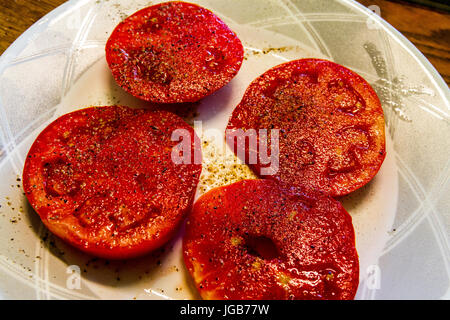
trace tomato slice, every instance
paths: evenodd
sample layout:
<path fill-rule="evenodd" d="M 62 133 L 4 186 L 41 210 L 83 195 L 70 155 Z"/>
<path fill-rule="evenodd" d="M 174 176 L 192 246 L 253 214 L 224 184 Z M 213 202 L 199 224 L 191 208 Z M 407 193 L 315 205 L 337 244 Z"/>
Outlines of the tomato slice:
<path fill-rule="evenodd" d="M 120 23 L 112 33 L 106 45 L 106 58 L 116 82 L 129 93 L 144 100 L 161 103 L 195 102 L 219 89 L 228 83 L 238 72 L 242 64 L 244 51 L 241 42 L 234 32 L 212 12 L 195 4 L 180 2 L 168 2 L 145 8 L 135 13 Z"/>
<path fill-rule="evenodd" d="M 23 186 L 28 200 L 50 231 L 70 244 L 92 255 L 112 259 L 130 258 L 142 255 L 161 246 L 170 239 L 192 204 L 201 169 L 201 164 L 175 164 L 171 159 L 172 148 L 179 143 L 171 140 L 172 131 L 183 128 L 191 136 L 191 152 L 199 142 L 192 128 L 176 115 L 165 111 L 152 111 L 115 106 L 82 109 L 65 115 L 52 122 L 37 138 L 28 153 L 23 172 Z"/>
<path fill-rule="evenodd" d="M 302 59 L 282 64 L 268 71 L 252 82 L 240 103 L 233 112 L 228 125 L 228 130 L 245 129 L 279 129 L 279 171 L 264 178 L 274 179 L 293 186 L 302 186 L 334 196 L 345 195 L 365 185 L 377 174 L 385 157 L 385 130 L 383 110 L 376 94 L 369 84 L 357 74 L 344 67 L 329 61 L 314 59 Z M 259 161 L 249 165 L 260 175 L 264 165 Z"/>
<path fill-rule="evenodd" d="M 353 299 L 357 289 L 359 280 L 359 266 L 351 217 L 337 200 L 314 193 L 302 191 L 294 188 L 284 188 L 274 181 L 268 180 L 244 180 L 234 184 L 214 189 L 201 197 L 195 204 L 189 216 L 183 241 L 183 250 L 185 263 L 203 299 L 263 299 Z"/>

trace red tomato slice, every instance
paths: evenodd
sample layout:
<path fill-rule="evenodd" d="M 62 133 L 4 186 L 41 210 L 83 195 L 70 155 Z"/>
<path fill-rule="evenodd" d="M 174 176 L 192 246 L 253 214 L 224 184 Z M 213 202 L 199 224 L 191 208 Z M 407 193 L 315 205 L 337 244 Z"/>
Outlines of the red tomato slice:
<path fill-rule="evenodd" d="M 219 89 L 225 85 L 236 75 L 240 68 L 243 60 L 243 46 L 234 32 L 230 30 L 226 24 L 210 11 L 197 5 L 181 2 L 167 2 L 140 10 L 120 23 L 112 33 L 106 45 L 106 58 L 113 75 L 118 84 L 128 92 L 136 97 L 152 102 L 163 103 L 195 102 Z"/>
<path fill-rule="evenodd" d="M 282 188 L 276 182 L 269 180 L 244 180 L 234 184 L 214 189 L 203 196 L 196 202 L 188 218 L 183 245 L 185 263 L 203 299 L 277 299 L 353 299 L 359 283 L 359 266 L 351 217 L 338 201 L 331 198 L 299 190 Z"/>
<path fill-rule="evenodd" d="M 37 137 L 28 154 L 23 173 L 23 185 L 28 200 L 50 231 L 70 244 L 92 255 L 112 259 L 130 258 L 142 255 L 163 245 L 174 233 L 192 203 L 201 170 L 201 164 L 174 164 L 171 159 L 172 147 L 179 143 L 170 140 L 174 129 L 183 129 L 191 135 L 193 153 L 195 133 L 179 116 L 164 111 L 149 111 L 116 106 L 87 108 L 64 115 L 53 122 Z"/>
<path fill-rule="evenodd" d="M 316 59 L 304 59 L 290 62 L 280 65 L 268 71 L 252 82 L 239 105 L 235 108 L 228 125 L 228 129 L 279 129 L 279 170 L 274 174 L 265 177 L 295 186 L 302 186 L 334 196 L 345 195 L 367 184 L 378 172 L 385 157 L 385 131 L 383 110 L 376 94 L 369 84 L 357 74 L 346 68 L 332 62 Z M 264 166 L 259 162 L 251 165 L 258 175 Z"/>

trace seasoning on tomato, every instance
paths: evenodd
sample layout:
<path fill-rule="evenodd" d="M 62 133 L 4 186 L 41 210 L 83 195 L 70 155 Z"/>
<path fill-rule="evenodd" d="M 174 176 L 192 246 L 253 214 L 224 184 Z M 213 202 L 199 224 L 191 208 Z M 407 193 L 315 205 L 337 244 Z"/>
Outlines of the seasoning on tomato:
<path fill-rule="evenodd" d="M 288 185 L 301 186 L 320 191 L 332 196 L 340 196 L 345 195 L 365 185 L 377 174 L 385 157 L 385 128 L 383 111 L 379 100 L 374 90 L 364 79 L 352 71 L 333 62 L 316 59 L 303 59 L 289 62 L 278 66 L 266 72 L 251 83 L 242 100 L 232 114 L 228 127 L 231 131 L 238 129 L 257 129 L 277 130 L 279 138 L 279 170 L 264 177 L 277 180 Z M 264 165 L 259 161 L 251 166 L 259 175 Z"/>
<path fill-rule="evenodd" d="M 106 45 L 106 58 L 115 80 L 121 87 L 134 96 L 144 100 L 160 103 L 171 103 L 194 102 L 218 90 L 228 83 L 239 72 L 243 59 L 243 47 L 237 35 L 222 21 L 210 11 L 197 5 L 183 2 L 174 1 L 159 4 L 145 8 L 135 13 L 120 23 L 112 33 Z"/>
<path fill-rule="evenodd" d="M 351 217 L 336 199 L 318 194 L 293 188 L 285 188 L 270 180 L 243 180 L 234 184 L 214 189 L 204 195 L 197 201 L 188 217 L 183 244 L 184 261 L 203 299 L 260 300 L 273 299 L 277 300 L 290 299 L 353 299 L 359 283 L 359 266 L 358 257 L 355 247 L 355 237 Z"/>
<path fill-rule="evenodd" d="M 47 126 L 38 136 L 28 153 L 23 172 L 23 184 L 26 196 L 32 206 L 50 231 L 73 246 L 95 256 L 112 259 L 122 259 L 140 256 L 160 247 L 172 237 L 192 204 L 201 169 L 201 164 L 174 164 L 171 156 L 173 148 L 178 142 L 171 139 L 174 130 L 182 129 L 191 136 L 191 154 L 199 143 L 193 129 L 179 117 L 166 111 L 151 111 L 118 106 L 86 108 L 64 115 Z"/>

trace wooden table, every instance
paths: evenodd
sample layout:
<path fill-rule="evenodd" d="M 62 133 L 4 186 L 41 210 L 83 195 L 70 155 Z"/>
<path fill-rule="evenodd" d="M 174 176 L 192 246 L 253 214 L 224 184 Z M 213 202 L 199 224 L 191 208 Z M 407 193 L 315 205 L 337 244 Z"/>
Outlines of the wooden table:
<path fill-rule="evenodd" d="M 381 16 L 409 39 L 430 61 L 440 73 L 446 82 L 450 85 L 450 14 L 442 12 L 418 5 L 414 5 L 401 1 L 373 0 L 358 0 L 365 6 L 376 5 L 381 9 Z M 64 0 L 0 0 L 0 54 L 4 52 L 9 45 L 22 33 L 35 22 L 44 15 L 64 2 Z"/>

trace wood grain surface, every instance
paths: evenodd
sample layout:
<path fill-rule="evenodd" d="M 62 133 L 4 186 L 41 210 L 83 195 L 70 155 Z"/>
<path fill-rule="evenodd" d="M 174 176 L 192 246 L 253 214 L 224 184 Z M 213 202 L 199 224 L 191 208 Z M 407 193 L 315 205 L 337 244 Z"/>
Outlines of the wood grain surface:
<path fill-rule="evenodd" d="M 380 9 L 382 17 L 410 40 L 430 61 L 442 76 L 447 83 L 450 84 L 450 14 L 446 12 L 436 10 L 423 6 L 415 5 L 402 1 L 372 0 L 359 0 L 360 3 L 366 6 L 377 5 Z M 53 9 L 65 2 L 62 0 L 0 0 L 0 53 L 1 55 L 15 39 L 35 22 Z"/>
<path fill-rule="evenodd" d="M 359 0 L 360 3 L 366 6 L 377 5 L 380 9 L 381 17 L 393 26 L 411 41 L 428 59 L 434 66 L 442 76 L 448 85 L 450 84 L 450 14 L 442 11 L 433 10 L 424 6 L 414 5 L 401 1 L 371 0 Z"/>

